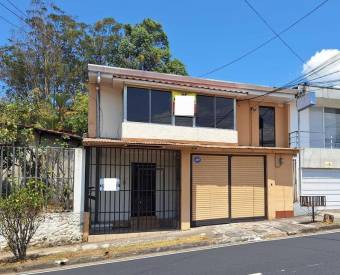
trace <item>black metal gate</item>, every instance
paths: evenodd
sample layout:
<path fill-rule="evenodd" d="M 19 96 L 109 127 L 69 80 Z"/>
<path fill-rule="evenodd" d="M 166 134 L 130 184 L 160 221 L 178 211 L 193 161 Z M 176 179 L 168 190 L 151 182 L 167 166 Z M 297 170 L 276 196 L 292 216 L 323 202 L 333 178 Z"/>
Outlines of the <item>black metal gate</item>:
<path fill-rule="evenodd" d="M 95 147 L 88 147 L 86 150 L 86 182 L 85 211 L 90 212 L 90 234 L 121 233 L 179 228 L 180 198 L 180 151 L 146 148 Z M 114 191 L 105 191 L 100 187 L 100 183 L 104 178 L 113 180 L 120 183 L 120 187 Z"/>

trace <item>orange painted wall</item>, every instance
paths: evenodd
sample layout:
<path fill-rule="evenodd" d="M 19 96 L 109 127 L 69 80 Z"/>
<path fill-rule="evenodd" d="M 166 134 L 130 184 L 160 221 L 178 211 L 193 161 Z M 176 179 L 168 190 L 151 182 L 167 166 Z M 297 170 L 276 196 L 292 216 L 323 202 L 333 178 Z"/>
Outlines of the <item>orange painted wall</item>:
<path fill-rule="evenodd" d="M 288 143 L 289 115 L 289 104 L 280 104 L 260 102 L 248 101 L 238 101 L 237 104 L 237 125 L 239 140 L 239 145 L 248 146 L 259 146 L 259 106 L 269 106 L 275 108 L 276 143 L 276 147 L 288 147 Z"/>

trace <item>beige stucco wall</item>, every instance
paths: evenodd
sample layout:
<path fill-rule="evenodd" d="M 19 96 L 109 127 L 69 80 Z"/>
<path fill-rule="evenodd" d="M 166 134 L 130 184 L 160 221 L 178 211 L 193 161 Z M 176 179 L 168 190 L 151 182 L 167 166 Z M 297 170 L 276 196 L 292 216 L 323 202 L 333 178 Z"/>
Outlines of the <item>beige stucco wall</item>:
<path fill-rule="evenodd" d="M 188 127 L 168 125 L 147 123 L 135 122 L 122 122 L 122 133 L 121 137 L 131 139 L 135 138 L 140 139 L 160 139 L 169 140 L 192 141 L 199 141 L 228 143 L 237 144 L 237 130 L 221 129 L 208 128 L 194 127 Z"/>
<path fill-rule="evenodd" d="M 120 85 L 116 85 L 112 87 L 111 85 L 101 85 L 100 106 L 101 107 L 100 114 L 100 137 L 105 138 L 120 138 L 121 134 L 121 130 L 123 118 L 123 87 Z"/>
<path fill-rule="evenodd" d="M 191 191 L 190 184 L 190 176 L 191 152 L 188 150 L 183 150 L 181 153 L 181 213 L 180 218 L 181 216 L 180 226 L 181 230 L 185 230 L 190 229 L 190 221 L 191 219 L 190 214 L 191 194 L 190 196 Z"/>
<path fill-rule="evenodd" d="M 89 98 L 88 121 L 88 136 L 91 137 L 96 137 L 96 88 L 95 84 L 89 84 L 88 87 Z"/>
<path fill-rule="evenodd" d="M 292 157 L 294 156 L 288 155 L 277 155 L 271 154 L 267 156 L 267 183 L 268 191 L 267 195 L 268 199 L 268 219 L 273 219 L 279 216 L 279 212 L 286 212 L 288 213 L 293 211 L 293 172 Z M 282 165 L 279 165 L 279 158 L 282 158 Z"/>
<path fill-rule="evenodd" d="M 239 141 L 239 145 L 244 145 L 259 146 L 259 106 L 266 106 L 275 107 L 275 122 L 276 130 L 275 134 L 276 140 L 276 147 L 288 147 L 288 140 L 289 118 L 289 104 L 280 104 L 260 102 L 248 101 L 239 101 L 237 104 L 237 125 Z"/>

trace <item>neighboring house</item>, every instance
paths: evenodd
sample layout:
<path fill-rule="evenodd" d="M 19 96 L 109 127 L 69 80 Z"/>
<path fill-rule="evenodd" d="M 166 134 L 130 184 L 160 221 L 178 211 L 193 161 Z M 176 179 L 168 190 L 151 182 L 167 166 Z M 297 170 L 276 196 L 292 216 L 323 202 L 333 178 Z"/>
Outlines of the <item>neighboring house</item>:
<path fill-rule="evenodd" d="M 57 147 L 62 146 L 71 148 L 78 147 L 82 146 L 82 137 L 73 133 L 66 132 L 64 131 L 60 131 L 47 129 L 34 127 L 33 129 L 34 139 L 34 145 L 43 146 L 48 146 Z"/>
<path fill-rule="evenodd" d="M 322 88 L 310 86 L 306 86 L 306 92 L 315 92 L 316 96 L 316 105 L 300 111 L 300 129 L 298 129 L 298 114 L 295 102 L 290 103 L 291 115 L 290 142 L 292 147 L 301 147 L 301 159 L 296 161 L 296 182 L 297 186 L 296 191 L 296 198 L 300 195 L 322 195 L 326 196 L 326 209 L 340 209 L 340 89 L 334 88 Z M 305 213 L 298 207 L 298 202 L 296 205 L 296 214 Z M 301 167 L 299 170 L 299 163 Z"/>
<path fill-rule="evenodd" d="M 287 90 L 272 92 L 273 88 L 253 85 L 212 80 L 96 65 L 89 65 L 89 132 L 83 143 L 86 149 L 85 212 L 90 212 L 90 234 L 119 233 L 176 228 L 184 230 L 194 226 L 240 221 L 289 217 L 293 216 L 293 157 L 298 153 L 297 149 L 289 148 L 289 124 L 290 104 L 297 91 Z"/>

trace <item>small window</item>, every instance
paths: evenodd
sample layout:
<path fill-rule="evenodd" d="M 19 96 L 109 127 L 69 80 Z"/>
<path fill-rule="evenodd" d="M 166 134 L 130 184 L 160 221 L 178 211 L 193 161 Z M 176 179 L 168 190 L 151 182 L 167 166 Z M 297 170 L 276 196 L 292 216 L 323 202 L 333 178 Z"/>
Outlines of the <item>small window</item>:
<path fill-rule="evenodd" d="M 202 96 L 198 95 L 196 99 L 196 106 L 197 110 L 196 115 L 196 126 L 201 127 L 207 127 L 214 128 L 215 126 L 215 98 L 211 96 Z"/>
<path fill-rule="evenodd" d="M 193 127 L 193 117 L 177 116 L 175 118 L 175 125 L 178 126 L 182 126 Z"/>
<path fill-rule="evenodd" d="M 150 118 L 149 109 L 149 90 L 140 88 L 133 88 L 129 87 L 127 90 L 127 120 L 129 121 L 142 122 L 149 122 L 149 116 Z"/>
<path fill-rule="evenodd" d="M 275 147 L 275 108 L 271 107 L 260 107 L 259 112 L 259 140 L 260 146 L 267 147 Z"/>
<path fill-rule="evenodd" d="M 232 99 L 224 98 L 220 97 L 216 97 L 216 128 L 227 129 L 234 129 L 234 100 Z"/>
<path fill-rule="evenodd" d="M 151 92 L 151 122 L 154 123 L 167 124 L 171 124 L 171 110 L 172 102 L 171 104 L 172 97 L 170 92 L 166 92 L 153 90 Z"/>

